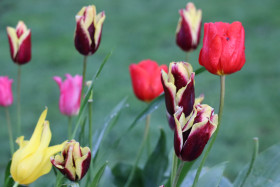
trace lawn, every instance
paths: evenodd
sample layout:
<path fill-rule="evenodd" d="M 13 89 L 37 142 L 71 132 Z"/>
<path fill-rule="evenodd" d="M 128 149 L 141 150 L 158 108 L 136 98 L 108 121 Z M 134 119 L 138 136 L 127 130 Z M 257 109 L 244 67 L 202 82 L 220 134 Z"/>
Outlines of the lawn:
<path fill-rule="evenodd" d="M 8 40 L 6 34 L 6 26 L 16 26 L 18 20 L 23 20 L 32 30 L 32 61 L 26 65 L 22 66 L 22 84 L 21 88 L 23 133 L 26 138 L 30 137 L 40 114 L 47 105 L 49 109 L 48 118 L 52 132 L 52 145 L 60 143 L 67 138 L 67 118 L 61 115 L 58 108 L 59 90 L 52 77 L 57 75 L 63 77 L 65 73 L 76 74 L 82 74 L 82 57 L 75 49 L 73 39 L 75 24 L 75 15 L 84 5 L 95 4 L 98 12 L 104 10 L 106 14 L 100 48 L 94 55 L 88 58 L 87 79 L 92 77 L 107 54 L 112 51 L 112 54 L 95 84 L 94 89 L 93 115 L 94 129 L 101 129 L 109 112 L 124 97 L 128 97 L 127 106 L 121 114 L 118 122 L 109 134 L 107 134 L 101 148 L 109 153 L 104 159 L 109 160 L 109 166 L 113 166 L 118 161 L 133 163 L 144 132 L 144 120 L 138 123 L 136 128 L 124 136 L 119 147 L 112 147 L 113 143 L 132 122 L 137 115 L 143 110 L 146 105 L 135 97 L 132 89 L 128 67 L 132 63 L 137 63 L 144 59 L 151 59 L 166 65 L 173 61 L 184 61 L 187 55 L 177 47 L 175 41 L 175 32 L 179 16 L 178 10 L 185 7 L 187 1 L 179 0 L 173 2 L 166 0 L 135 0 L 79 1 L 51 0 L 47 1 L 29 0 L 22 1 L 8 0 L 0 0 L 0 76 L 7 75 L 14 79 L 13 88 L 15 97 L 17 66 L 11 61 Z M 250 159 L 253 146 L 253 137 L 259 137 L 261 152 L 273 144 L 279 142 L 280 83 L 280 62 L 279 57 L 280 19 L 279 15 L 280 1 L 242 0 L 231 1 L 217 0 L 204 1 L 198 0 L 194 4 L 203 11 L 203 22 L 212 22 L 221 21 L 226 22 L 241 21 L 245 29 L 246 37 L 246 63 L 241 71 L 226 77 L 226 92 L 224 114 L 222 120 L 222 125 L 216 142 L 205 165 L 210 166 L 229 160 L 225 173 L 230 179 L 234 179 L 238 172 Z M 205 93 L 205 102 L 213 107 L 218 113 L 219 97 L 219 77 L 206 72 L 196 76 L 196 94 Z M 167 134 L 168 150 L 173 147 L 173 133 L 169 128 L 165 116 L 165 107 L 164 103 L 152 114 L 151 123 L 151 146 L 154 147 L 160 133 L 159 129 L 163 128 Z M 2 129 L 0 133 L 0 177 L 2 181 L 6 164 L 10 157 L 9 152 L 8 136 L 6 128 L 5 111 L 1 107 L 0 112 L 0 124 Z M 198 58 L 201 42 L 197 50 L 192 53 L 189 61 L 195 69 L 199 67 Z M 16 124 L 16 102 L 9 109 L 14 127 Z M 43 177 L 31 186 L 45 183 L 48 177 Z M 141 162 L 145 161 L 145 155 Z"/>

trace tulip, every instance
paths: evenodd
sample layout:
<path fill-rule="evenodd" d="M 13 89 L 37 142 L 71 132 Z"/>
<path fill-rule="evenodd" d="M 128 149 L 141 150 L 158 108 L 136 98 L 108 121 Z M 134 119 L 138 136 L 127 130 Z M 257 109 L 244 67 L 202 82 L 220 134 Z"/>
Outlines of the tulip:
<path fill-rule="evenodd" d="M 167 66 L 165 65 L 158 66 L 157 62 L 148 59 L 142 61 L 138 64 L 131 64 L 129 67 L 134 92 L 138 99 L 146 102 L 150 102 L 151 101 L 160 95 L 163 91 L 163 89 L 160 78 L 161 71 L 166 72 L 167 72 Z"/>
<path fill-rule="evenodd" d="M 165 96 L 165 100 L 167 111 L 167 116 L 171 129 L 174 129 L 175 123 L 173 116 L 175 112 L 176 106 L 179 106 L 183 108 L 183 112 L 185 116 L 187 116 L 192 112 L 195 101 L 194 78 L 195 74 L 192 67 L 189 63 L 183 62 L 172 62 L 169 66 L 169 70 L 168 74 L 163 71 L 162 70 L 162 75 L 161 77 L 162 83 L 164 90 Z"/>
<path fill-rule="evenodd" d="M 0 106 L 6 107 L 10 106 L 13 102 L 13 101 L 12 84 L 13 80 L 8 78 L 8 76 L 0 76 Z"/>
<path fill-rule="evenodd" d="M 10 171 L 13 179 L 18 183 L 23 185 L 27 185 L 35 181 L 41 176 L 46 174 L 50 172 L 52 166 L 49 160 L 51 156 L 62 150 L 64 143 L 54 146 L 48 147 L 51 140 L 51 133 L 49 125 L 49 122 L 45 120 L 47 113 L 47 109 L 45 109 L 41 115 L 39 119 L 35 129 L 30 140 L 29 141 L 25 140 L 23 136 L 19 137 L 16 141 L 19 145 L 19 149 L 13 154 L 11 166 Z"/>
<path fill-rule="evenodd" d="M 214 109 L 207 105 L 203 104 L 198 104 L 194 106 L 194 109 L 190 115 L 186 117 L 184 113 L 182 107 L 177 107 L 174 116 L 175 121 L 176 125 L 175 124 L 174 141 L 174 149 L 176 154 L 181 160 L 186 161 L 192 161 L 199 157 L 208 141 L 217 128 L 218 119 L 218 115 L 214 113 Z"/>
<path fill-rule="evenodd" d="M 7 27 L 7 33 L 9 41 L 10 47 L 10 51 L 11 57 L 14 62 L 19 65 L 22 65 L 28 63 L 31 59 L 31 30 L 27 28 L 23 21 L 19 21 L 15 29 L 11 27 Z"/>
<path fill-rule="evenodd" d="M 96 52 L 100 44 L 102 31 L 103 23 L 105 19 L 105 13 L 104 11 L 96 15 L 96 7 L 93 5 L 85 7 L 84 7 L 80 10 L 76 16 L 76 20 L 75 41 L 75 46 L 79 53 L 86 56 L 93 54 Z"/>
<path fill-rule="evenodd" d="M 204 31 L 203 46 L 200 52 L 199 59 L 199 63 L 203 66 L 211 73 L 218 75 L 224 75 L 233 73 L 237 71 L 242 70 L 241 69 L 245 63 L 245 32 L 243 27 L 240 22 L 233 22 L 232 24 L 220 22 L 214 23 L 204 23 Z"/>
<path fill-rule="evenodd" d="M 87 147 L 82 148 L 79 143 L 74 140 L 69 141 L 71 142 L 66 143 L 61 154 L 62 155 L 56 155 L 55 157 L 51 157 L 51 162 L 56 168 L 60 170 L 60 172 L 66 176 L 69 180 L 74 181 L 78 181 L 82 179 L 87 172 L 89 168 L 91 159 L 91 152 L 89 148 Z"/>
<path fill-rule="evenodd" d="M 188 51 L 196 49 L 199 43 L 200 39 L 201 26 L 202 12 L 200 9 L 196 10 L 196 8 L 194 4 L 190 2 L 186 5 L 186 9 L 182 9 L 179 11 L 180 17 L 176 31 L 176 41 L 178 46 L 183 50 L 187 52 Z"/>
<path fill-rule="evenodd" d="M 73 78 L 70 74 L 66 74 L 66 79 L 63 83 L 61 78 L 57 76 L 53 77 L 60 89 L 60 91 L 59 108 L 61 113 L 67 116 L 71 116 L 76 115 L 79 113 L 81 98 L 82 80 L 82 76 L 78 75 L 74 76 Z"/>

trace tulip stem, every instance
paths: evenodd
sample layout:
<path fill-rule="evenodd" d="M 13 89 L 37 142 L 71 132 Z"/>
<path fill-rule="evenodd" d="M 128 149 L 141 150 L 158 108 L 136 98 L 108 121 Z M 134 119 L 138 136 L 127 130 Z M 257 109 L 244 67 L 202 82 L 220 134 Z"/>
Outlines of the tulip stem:
<path fill-rule="evenodd" d="M 175 183 L 174 182 L 174 180 L 175 178 L 178 165 L 178 158 L 174 151 L 173 152 L 173 158 L 171 176 L 171 184 Z"/>
<path fill-rule="evenodd" d="M 87 60 L 87 56 L 84 56 L 83 65 L 83 76 L 82 85 L 81 96 L 83 99 L 83 93 L 85 84 L 86 74 Z"/>
<path fill-rule="evenodd" d="M 70 116 L 68 116 L 68 138 L 70 142 L 72 130 L 72 117 Z"/>
<path fill-rule="evenodd" d="M 141 155 L 144 149 L 146 142 L 149 132 L 150 118 L 150 113 L 146 118 L 146 122 L 144 134 L 140 148 L 139 148 L 136 160 L 133 166 L 131 171 L 130 172 L 128 179 L 125 185 L 125 187 L 129 187 L 131 182 L 132 182 L 136 168 L 141 157 Z"/>
<path fill-rule="evenodd" d="M 14 150 L 13 135 L 12 130 L 10 118 L 10 116 L 9 111 L 7 106 L 5 109 L 6 113 L 6 117 L 8 130 L 10 145 L 10 149 L 11 155 L 12 156 L 14 152 Z"/>
<path fill-rule="evenodd" d="M 172 187 L 176 187 L 177 183 L 181 173 L 182 169 L 184 166 L 185 162 L 183 161 L 181 161 L 177 170 L 175 178 L 173 182 Z"/>
<path fill-rule="evenodd" d="M 258 152 L 259 148 L 259 142 L 257 137 L 255 137 L 254 139 L 253 137 L 254 143 L 254 149 L 252 157 L 249 168 L 246 174 L 246 175 L 243 180 L 240 186 L 241 187 L 243 187 L 245 183 L 253 168 Z"/>
<path fill-rule="evenodd" d="M 17 182 L 15 182 L 13 186 L 14 187 L 16 187 L 20 184 Z"/>
<path fill-rule="evenodd" d="M 91 150 L 92 148 L 92 101 L 89 101 L 88 104 L 88 108 L 89 122 L 89 146 Z"/>
<path fill-rule="evenodd" d="M 20 65 L 18 65 L 17 80 L 17 135 L 20 136 L 21 132 L 21 112 L 20 97 L 20 91 L 21 75 L 21 69 Z"/>
<path fill-rule="evenodd" d="M 220 93 L 220 101 L 218 117 L 218 123 L 216 131 L 215 131 L 213 136 L 209 144 L 209 145 L 206 150 L 199 167 L 197 170 L 193 185 L 192 187 L 196 187 L 201 171 L 206 160 L 208 155 L 209 154 L 212 147 L 217 137 L 217 135 L 219 131 L 222 117 L 224 105 L 225 91 L 225 75 L 221 75 L 223 76 L 220 76 L 220 88 L 221 86 Z"/>

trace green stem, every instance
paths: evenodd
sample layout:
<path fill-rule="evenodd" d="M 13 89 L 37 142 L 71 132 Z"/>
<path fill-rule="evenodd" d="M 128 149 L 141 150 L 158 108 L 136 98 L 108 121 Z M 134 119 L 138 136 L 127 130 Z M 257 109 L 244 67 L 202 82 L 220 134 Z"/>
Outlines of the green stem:
<path fill-rule="evenodd" d="M 252 157 L 249 168 L 246 174 L 246 175 L 243 180 L 240 186 L 241 187 L 245 184 L 245 183 L 253 168 L 258 152 L 259 148 L 259 142 L 257 137 L 255 137 L 254 139 L 253 137 L 254 143 L 254 148 Z"/>
<path fill-rule="evenodd" d="M 72 117 L 70 116 L 68 116 L 68 136 L 69 142 L 71 140 L 72 126 Z"/>
<path fill-rule="evenodd" d="M 20 97 L 20 91 L 21 75 L 21 66 L 19 65 L 18 64 L 17 80 L 17 135 L 20 136 L 21 132 L 21 112 Z"/>
<path fill-rule="evenodd" d="M 202 169 L 209 153 L 217 137 L 217 135 L 219 131 L 222 117 L 224 104 L 225 92 L 225 75 L 221 75 L 223 76 L 220 76 L 220 88 L 221 86 L 220 95 L 220 101 L 218 117 L 218 123 L 217 128 L 209 144 L 209 145 L 206 150 L 199 167 L 196 173 L 195 179 L 194 180 L 193 187 L 196 187 L 197 185 L 198 180 Z"/>
<path fill-rule="evenodd" d="M 172 169 L 171 178 L 171 182 L 170 187 L 174 182 L 174 180 L 176 175 L 178 164 L 178 158 L 174 151 L 173 152 L 173 156 Z"/>
<path fill-rule="evenodd" d="M 8 130 L 10 145 L 10 149 L 11 155 L 12 156 L 14 152 L 14 150 L 13 135 L 12 130 L 10 118 L 10 116 L 9 111 L 7 106 L 5 109 L 6 113 L 6 117 Z"/>
<path fill-rule="evenodd" d="M 148 134 L 149 134 L 149 128 L 150 122 L 149 117 L 150 119 L 150 115 L 151 114 L 147 115 L 146 120 L 145 130 L 141 145 L 138 151 L 137 157 L 132 169 L 130 173 L 127 181 L 125 185 L 125 187 L 129 187 L 131 182 L 132 182 L 135 172 L 136 168 L 141 157 L 141 155 L 145 146 Z"/>
<path fill-rule="evenodd" d="M 147 152 L 148 158 L 151 152 L 150 145 L 150 133 L 148 133 L 147 138 L 146 142 L 147 140 Z M 151 115 L 149 115 L 151 114 L 147 115 L 146 120 L 146 124 L 150 124 L 150 119 Z"/>
<path fill-rule="evenodd" d="M 87 56 L 84 56 L 83 65 L 83 82 L 82 86 L 81 97 L 83 98 L 84 89 L 86 78 L 86 74 L 87 60 Z M 82 102 L 82 99 L 81 100 Z"/>
<path fill-rule="evenodd" d="M 92 148 L 92 101 L 89 101 L 88 104 L 88 108 L 89 122 L 89 146 L 91 150 Z"/>
<path fill-rule="evenodd" d="M 176 187 L 177 183 L 181 173 L 183 167 L 185 163 L 184 161 L 181 161 L 177 171 L 176 174 L 175 178 L 173 182 L 172 187 Z"/>
<path fill-rule="evenodd" d="M 14 187 L 16 187 L 20 184 L 17 182 L 15 182 L 13 186 Z"/>

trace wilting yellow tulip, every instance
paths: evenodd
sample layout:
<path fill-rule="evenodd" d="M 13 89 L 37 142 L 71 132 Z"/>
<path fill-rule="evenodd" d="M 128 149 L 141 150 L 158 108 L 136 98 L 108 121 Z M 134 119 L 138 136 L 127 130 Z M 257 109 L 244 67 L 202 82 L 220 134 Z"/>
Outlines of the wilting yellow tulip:
<path fill-rule="evenodd" d="M 19 149 L 13 154 L 11 166 L 10 170 L 12 177 L 17 183 L 26 185 L 31 183 L 38 179 L 41 176 L 50 172 L 52 165 L 50 161 L 50 157 L 55 154 L 61 151 L 64 145 L 64 143 L 50 147 L 48 147 L 51 139 L 51 132 L 49 126 L 49 122 L 45 120 L 47 113 L 47 109 L 45 109 L 41 115 L 39 119 L 35 129 L 30 140 L 26 141 L 23 136 L 19 137 L 16 141 L 19 145 Z"/>

